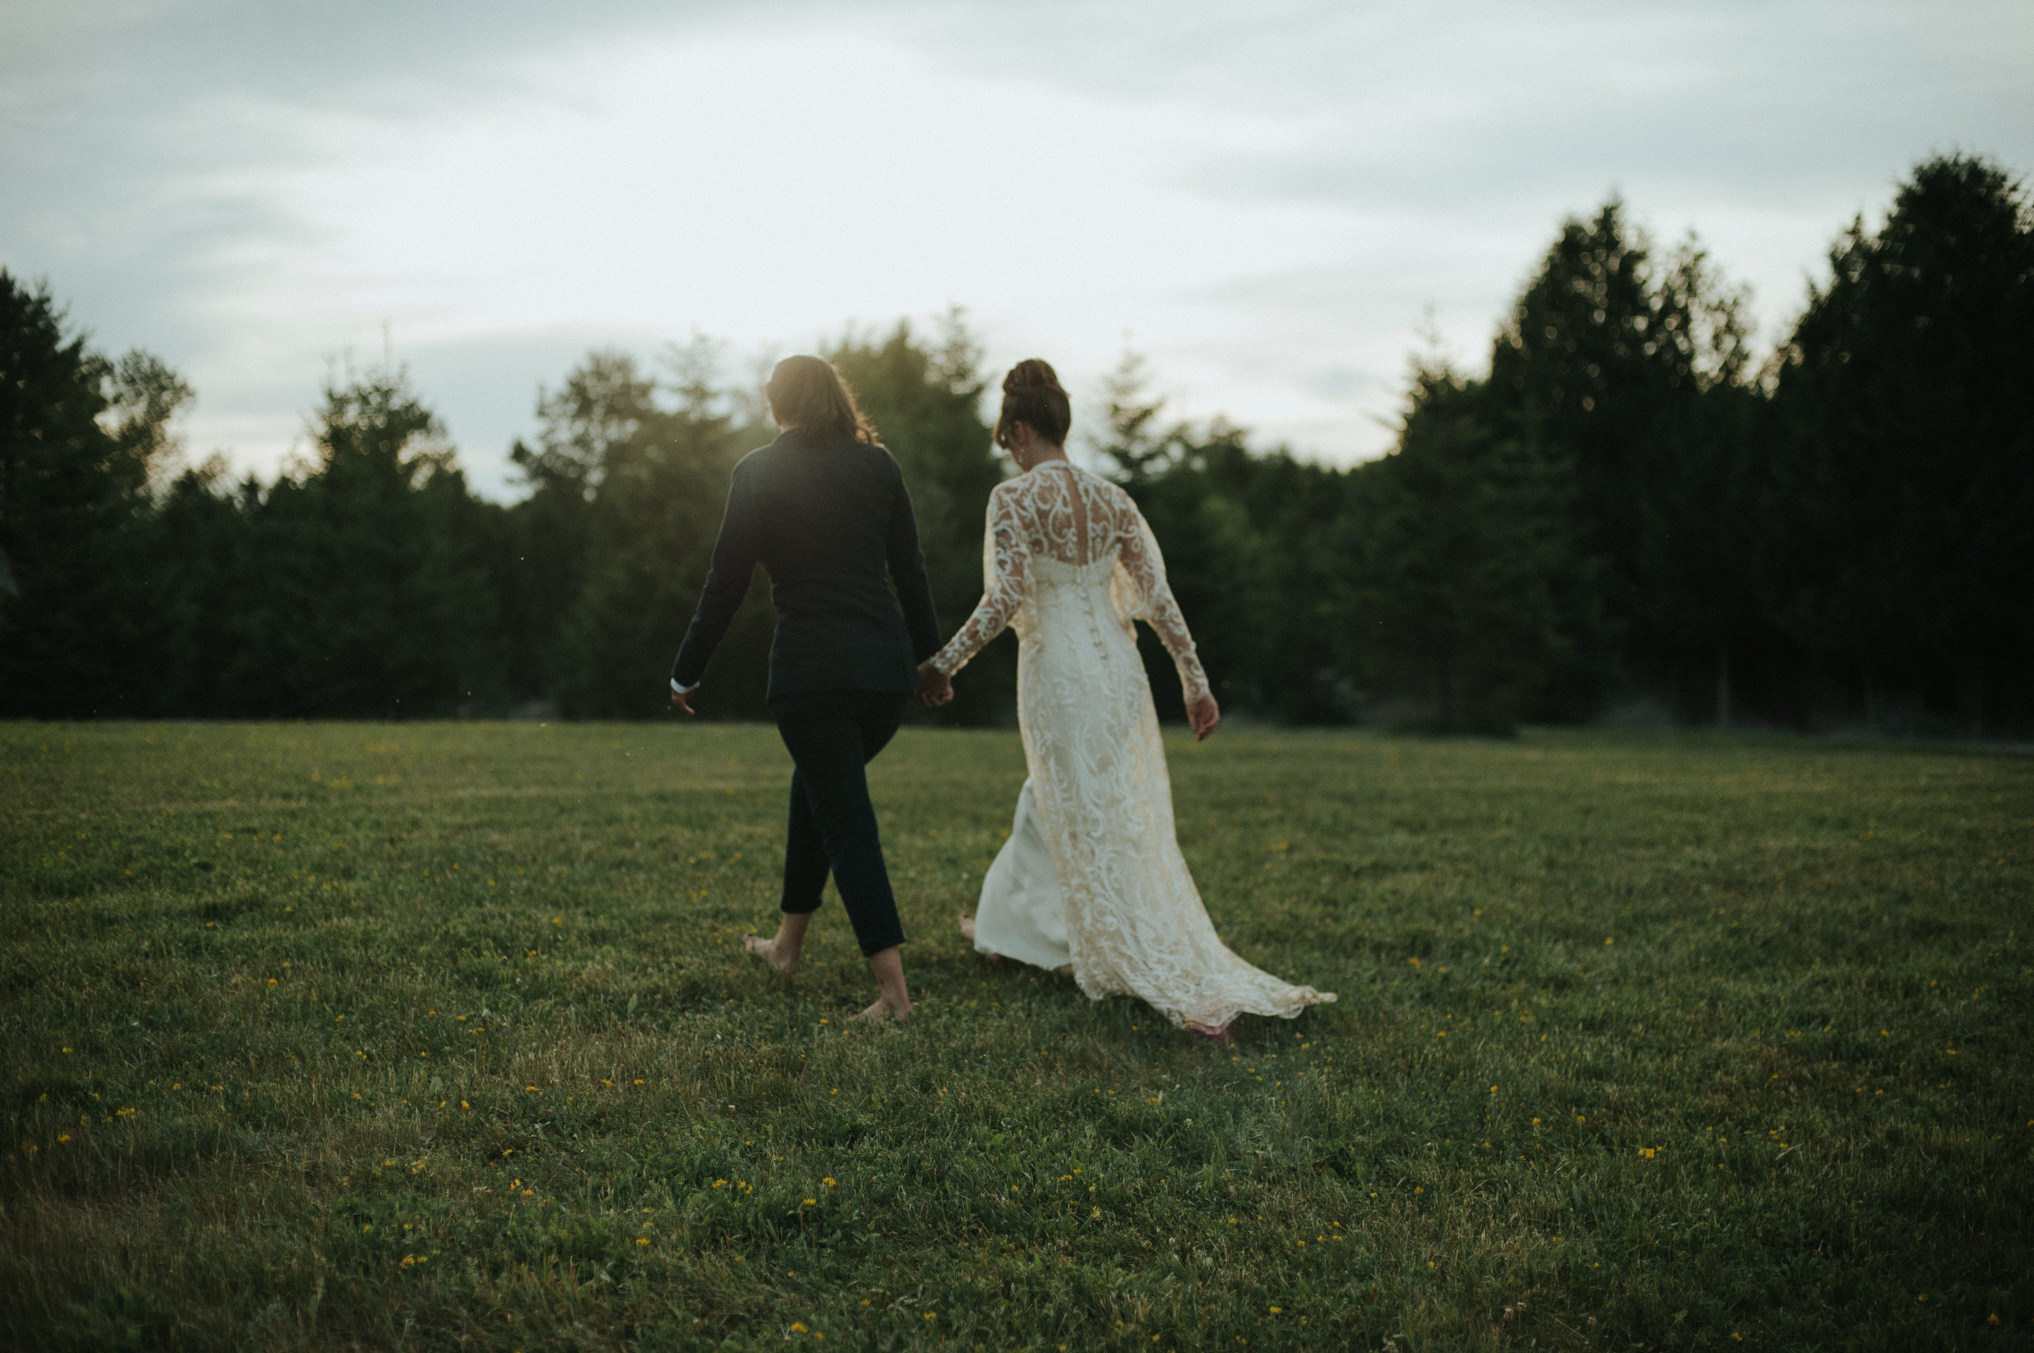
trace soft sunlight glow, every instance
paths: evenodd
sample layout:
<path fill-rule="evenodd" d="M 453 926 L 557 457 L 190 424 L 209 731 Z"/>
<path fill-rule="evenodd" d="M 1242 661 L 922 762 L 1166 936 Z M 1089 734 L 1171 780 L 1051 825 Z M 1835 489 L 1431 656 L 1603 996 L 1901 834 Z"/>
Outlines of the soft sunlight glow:
<path fill-rule="evenodd" d="M 1114 361 L 1127 333 L 1149 343 L 1172 381 L 1195 374 L 1237 329 L 1226 292 L 1288 270 L 1326 267 L 1360 225 L 1349 210 L 1190 192 L 1178 182 L 1202 156 L 1298 143 L 1299 121 L 1216 113 L 1181 102 L 1115 103 L 1026 79 L 945 72 L 898 45 L 824 30 L 660 44 L 625 54 L 587 53 L 524 70 L 512 97 L 418 126 L 399 120 L 324 121 L 312 134 L 329 157 L 278 183 L 279 211 L 311 227 L 265 252 L 216 303 L 240 338 L 231 365 L 242 365 L 249 345 L 282 355 L 301 373 L 344 345 L 376 358 L 384 321 L 434 400 L 468 363 L 495 360 L 503 339 L 574 330 L 582 341 L 652 344 L 698 331 L 745 349 L 817 344 L 849 323 L 880 326 L 964 304 L 998 347 L 1044 349 L 1091 378 Z M 525 373 L 505 412 L 527 419 L 530 383 L 562 376 L 563 364 Z M 1288 391 L 1285 403 L 1318 418 L 1334 414 L 1331 403 Z M 231 375 L 197 370 L 201 392 Z M 468 446 L 467 459 L 484 465 L 495 448 Z M 471 434 L 453 407 L 455 439 Z"/>

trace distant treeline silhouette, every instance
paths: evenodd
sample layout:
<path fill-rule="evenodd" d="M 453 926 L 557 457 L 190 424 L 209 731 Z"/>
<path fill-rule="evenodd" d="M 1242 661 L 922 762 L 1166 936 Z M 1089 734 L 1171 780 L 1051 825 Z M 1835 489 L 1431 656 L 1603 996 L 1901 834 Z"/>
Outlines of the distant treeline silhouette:
<path fill-rule="evenodd" d="M 1137 497 L 1166 551 L 1173 583 L 1226 708 L 1299 723 L 1373 719 L 1437 731 L 1503 731 L 1520 722 L 1602 719 L 1859 727 L 1965 736 L 2025 736 L 2034 722 L 2034 222 L 2022 185 L 1988 160 L 1954 154 L 1918 166 L 1878 231 L 1848 227 L 1786 342 L 1762 365 L 1750 354 L 1742 296 L 1694 243 L 1658 250 L 1615 201 L 1565 225 L 1495 337 L 1487 376 L 1416 357 L 1396 448 L 1380 460 L 1341 470 L 1252 449 L 1239 427 L 1169 422 L 1134 357 L 1117 370 L 1084 451 Z M 0 715 L 15 717 L 431 717 L 549 712 L 572 718 L 647 718 L 665 711 L 664 674 L 702 582 L 732 463 L 772 435 L 753 392 L 721 385 L 706 349 L 672 348 L 654 368 L 620 352 L 595 351 L 539 400 L 536 442 L 512 450 L 528 495 L 508 506 L 472 494 L 436 419 L 400 368 L 335 375 L 314 416 L 315 460 L 268 483 L 181 464 L 169 429 L 191 392 L 174 370 L 142 351 L 112 361 L 69 331 L 51 293 L 0 272 Z M 956 313 L 934 334 L 847 335 L 830 353 L 906 471 L 945 625 L 961 622 L 979 592 L 982 509 L 1002 470 L 983 421 L 980 352 Z M 759 716 L 771 617 L 762 578 L 708 676 L 700 704 L 721 717 Z M 985 724 L 1012 717 L 1015 648 L 1004 639 L 972 667 L 943 718 Z M 1155 692 L 1176 715 L 1178 686 L 1154 650 Z"/>

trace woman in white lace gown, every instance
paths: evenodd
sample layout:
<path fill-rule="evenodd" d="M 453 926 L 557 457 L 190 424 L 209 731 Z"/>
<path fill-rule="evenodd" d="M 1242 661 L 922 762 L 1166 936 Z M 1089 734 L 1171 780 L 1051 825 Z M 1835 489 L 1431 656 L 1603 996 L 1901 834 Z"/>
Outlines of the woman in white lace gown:
<path fill-rule="evenodd" d="M 1140 997 L 1176 1024 L 1220 1037 L 1240 1012 L 1288 1017 L 1335 995 L 1286 983 L 1239 958 L 1217 936 L 1177 844 L 1167 767 L 1148 681 L 1136 645 L 1133 622 L 1142 618 L 1159 634 L 1177 665 L 1193 727 L 1204 738 L 1220 717 L 1184 620 L 1168 588 L 1159 547 L 1134 503 L 1120 488 L 1070 464 L 1062 449 L 1069 422 L 1069 403 L 1049 364 L 1023 362 L 1007 377 L 996 436 L 1024 472 L 991 493 L 984 550 L 985 594 L 966 624 L 926 666 L 949 677 L 1007 625 L 1019 634 L 1018 710 L 1029 771 L 1009 838 L 986 877 L 971 935 L 980 951 L 1054 969 L 1070 964 L 1081 990 L 1092 998 L 1119 993 Z"/>

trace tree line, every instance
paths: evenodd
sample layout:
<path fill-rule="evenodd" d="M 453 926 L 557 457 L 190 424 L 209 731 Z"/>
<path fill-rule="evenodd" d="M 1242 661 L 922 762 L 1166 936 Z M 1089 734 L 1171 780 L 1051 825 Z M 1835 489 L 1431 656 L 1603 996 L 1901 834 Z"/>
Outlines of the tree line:
<path fill-rule="evenodd" d="M 1955 154 L 1918 165 L 1875 232 L 1853 221 L 1784 343 L 1755 361 L 1743 295 L 1693 240 L 1662 250 L 1613 201 L 1564 225 L 1493 338 L 1487 372 L 1467 373 L 1429 352 L 1414 357 L 1394 449 L 1346 470 L 1254 448 L 1241 427 L 1170 420 L 1136 358 L 1114 372 L 1084 453 L 1131 492 L 1149 517 L 1225 708 L 1292 722 L 1378 721 L 1432 731 L 1499 732 L 1529 720 L 1834 724 L 2002 736 L 2034 723 L 2034 218 L 2021 185 L 1991 161 Z M 564 718 L 644 718 L 665 709 L 662 678 L 703 580 L 732 463 L 773 435 L 754 391 L 721 379 L 709 348 L 672 347 L 655 360 L 596 350 L 539 398 L 536 436 L 511 451 L 526 496 L 504 505 L 473 493 L 435 415 L 401 369 L 335 372 L 321 391 L 308 462 L 267 481 L 182 462 L 171 429 L 192 390 L 149 353 L 107 357 L 70 330 L 50 292 L 0 272 L 0 714 L 12 717 L 433 717 L 551 711 Z M 957 312 L 930 332 L 848 333 L 829 351 L 906 471 L 944 624 L 957 625 L 979 594 L 983 506 L 1006 469 L 989 440 L 979 348 Z M 772 616 L 761 577 L 707 678 L 701 705 L 726 718 L 759 716 Z M 1003 639 L 973 664 L 944 720 L 1000 723 L 1014 710 L 1014 645 Z M 1146 646 L 1162 711 L 1176 714 L 1179 694 L 1161 651 Z"/>

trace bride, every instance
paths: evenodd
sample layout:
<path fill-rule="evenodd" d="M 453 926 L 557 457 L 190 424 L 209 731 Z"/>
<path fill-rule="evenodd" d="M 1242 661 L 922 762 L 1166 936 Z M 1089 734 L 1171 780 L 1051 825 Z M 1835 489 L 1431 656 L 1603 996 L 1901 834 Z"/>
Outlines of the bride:
<path fill-rule="evenodd" d="M 1018 709 L 1030 776 L 1019 795 L 1012 833 L 986 876 L 976 917 L 961 926 L 979 951 L 1053 969 L 1070 964 L 1081 990 L 1091 998 L 1120 993 L 1142 998 L 1177 1025 L 1222 1038 L 1240 1012 L 1290 1017 L 1335 995 L 1283 982 L 1235 956 L 1217 936 L 1177 844 L 1167 768 L 1147 677 L 1136 647 L 1132 621 L 1143 618 L 1163 640 L 1180 674 L 1191 728 L 1204 740 L 1219 723 L 1219 711 L 1183 618 L 1168 588 L 1158 543 L 1125 491 L 1070 464 L 1062 448 L 1071 421 L 1068 397 L 1048 363 L 1030 359 L 1011 369 L 994 435 L 1023 473 L 995 488 L 989 501 L 984 550 L 985 595 L 965 625 L 922 669 L 933 702 L 947 698 L 947 679 L 1008 624 L 1019 634 Z"/>

